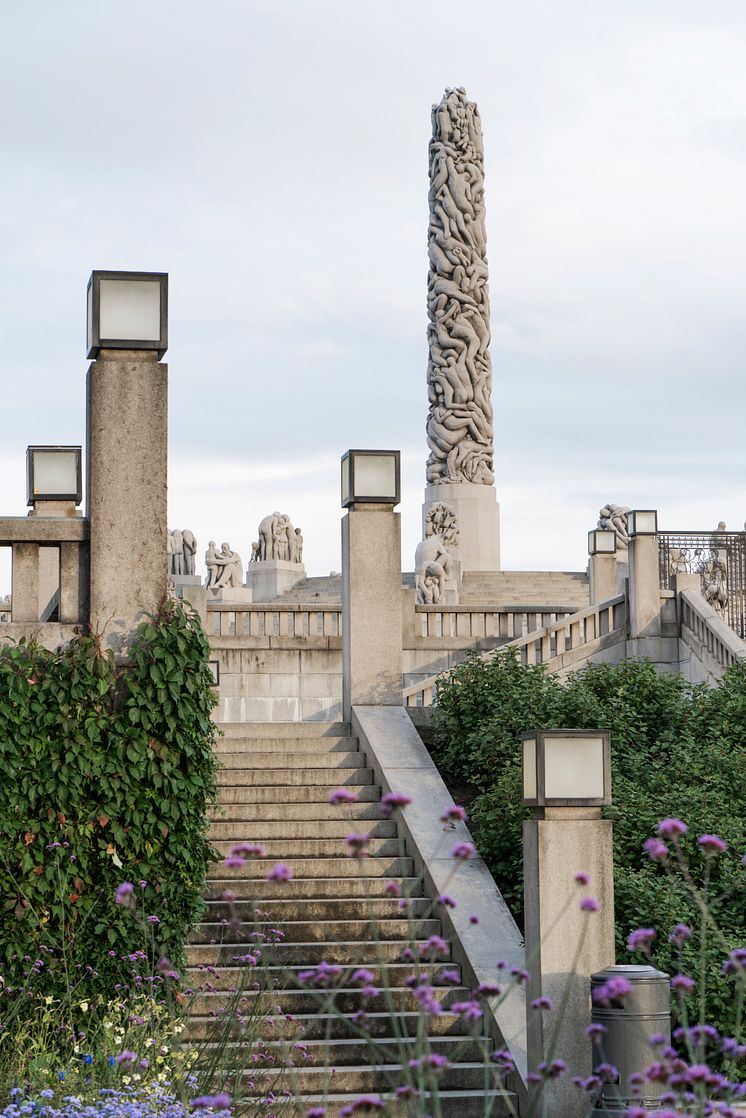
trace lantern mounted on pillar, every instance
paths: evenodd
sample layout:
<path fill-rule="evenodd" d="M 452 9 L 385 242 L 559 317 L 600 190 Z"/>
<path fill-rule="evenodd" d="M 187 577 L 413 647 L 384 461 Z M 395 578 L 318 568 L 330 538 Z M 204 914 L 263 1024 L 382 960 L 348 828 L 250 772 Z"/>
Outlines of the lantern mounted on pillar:
<path fill-rule="evenodd" d="M 588 532 L 588 554 L 592 556 L 600 554 L 614 554 L 617 549 L 617 536 L 615 532 L 601 529 L 595 529 Z"/>
<path fill-rule="evenodd" d="M 627 528 L 629 536 L 650 535 L 656 535 L 658 530 L 657 521 L 657 510 L 633 510 L 628 513 L 627 522 Z"/>
<path fill-rule="evenodd" d="M 531 731 L 521 735 L 522 749 L 522 801 L 524 805 L 540 808 L 547 807 L 598 807 L 611 803 L 610 735 L 608 731 L 592 731 L 569 729 Z"/>
<path fill-rule="evenodd" d="M 359 503 L 373 503 L 394 506 L 400 503 L 400 451 L 364 450 L 350 450 L 343 455 L 341 462 L 341 502 L 343 509 Z"/>
<path fill-rule="evenodd" d="M 31 506 L 43 501 L 71 501 L 78 505 L 82 498 L 82 448 L 78 446 L 28 446 L 27 451 L 27 504 Z"/>
<path fill-rule="evenodd" d="M 87 292 L 87 357 L 96 359 L 101 349 L 143 350 L 156 352 L 160 360 L 168 347 L 168 275 L 163 273 L 101 271 L 93 270 L 89 281 Z"/>

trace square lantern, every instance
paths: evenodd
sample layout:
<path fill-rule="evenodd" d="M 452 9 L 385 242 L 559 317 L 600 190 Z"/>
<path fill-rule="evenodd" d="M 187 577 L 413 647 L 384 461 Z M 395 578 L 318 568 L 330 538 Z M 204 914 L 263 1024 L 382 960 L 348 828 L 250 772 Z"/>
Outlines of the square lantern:
<path fill-rule="evenodd" d="M 357 503 L 375 503 L 397 505 L 400 501 L 400 451 L 361 450 L 349 450 L 341 459 L 341 502 L 343 509 Z"/>
<path fill-rule="evenodd" d="M 588 554 L 591 556 L 601 554 L 614 554 L 617 549 L 617 537 L 615 532 L 601 529 L 595 529 L 588 532 Z"/>
<path fill-rule="evenodd" d="M 628 513 L 627 520 L 627 529 L 629 536 L 644 535 L 656 535 L 658 530 L 657 521 L 657 510 L 633 510 Z"/>
<path fill-rule="evenodd" d="M 605 731 L 563 730 L 530 731 L 521 735 L 522 749 L 522 798 L 524 805 L 539 807 L 577 807 L 600 806 L 611 803 L 610 750 L 610 733 Z"/>
<path fill-rule="evenodd" d="M 160 359 L 166 351 L 168 343 L 168 276 L 164 273 L 92 271 L 87 290 L 87 357 L 96 359 L 101 349 L 127 349 L 155 351 Z"/>
<path fill-rule="evenodd" d="M 27 451 L 27 505 L 33 505 L 38 501 L 72 501 L 78 504 L 82 498 L 82 448 L 78 446 L 28 446 Z"/>

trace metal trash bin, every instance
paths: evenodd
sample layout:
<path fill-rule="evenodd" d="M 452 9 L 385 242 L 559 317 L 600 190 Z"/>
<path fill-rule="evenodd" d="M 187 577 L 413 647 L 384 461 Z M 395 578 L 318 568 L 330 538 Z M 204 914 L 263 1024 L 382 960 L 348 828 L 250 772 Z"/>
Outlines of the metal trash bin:
<path fill-rule="evenodd" d="M 592 1002 L 592 1021 L 604 1026 L 607 1031 L 594 1046 L 593 1068 L 603 1063 L 611 1064 L 619 1071 L 617 1083 L 604 1082 L 592 1113 L 599 1114 L 610 1111 L 622 1112 L 632 1105 L 640 1105 L 648 1109 L 655 1109 L 666 1086 L 658 1082 L 646 1082 L 641 1086 L 642 1095 L 632 1093 L 629 1081 L 630 1074 L 644 1072 L 656 1059 L 655 1051 L 650 1044 L 650 1038 L 657 1034 L 664 1037 L 666 1044 L 670 1044 L 671 1025 L 670 1014 L 670 981 L 668 975 L 648 965 L 615 965 L 591 975 L 591 995 L 612 978 L 624 978 L 631 984 L 632 990 L 622 998 L 607 1005 Z"/>

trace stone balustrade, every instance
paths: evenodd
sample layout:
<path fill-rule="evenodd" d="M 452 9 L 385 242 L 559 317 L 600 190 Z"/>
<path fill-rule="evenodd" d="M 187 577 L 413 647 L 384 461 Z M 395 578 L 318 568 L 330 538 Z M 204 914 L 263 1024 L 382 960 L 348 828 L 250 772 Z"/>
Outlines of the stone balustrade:
<path fill-rule="evenodd" d="M 746 659 L 746 643 L 719 615 L 697 589 L 684 589 L 678 594 L 681 641 L 695 655 L 705 675 L 691 676 L 693 682 L 716 679 L 728 668 L 740 660 Z"/>
<path fill-rule="evenodd" d="M 89 541 L 89 522 L 85 517 L 67 516 L 0 517 L 0 546 L 12 548 L 12 600 L 9 620 L 2 623 L 3 639 L 33 639 L 52 647 L 71 637 L 75 626 L 88 623 Z"/>

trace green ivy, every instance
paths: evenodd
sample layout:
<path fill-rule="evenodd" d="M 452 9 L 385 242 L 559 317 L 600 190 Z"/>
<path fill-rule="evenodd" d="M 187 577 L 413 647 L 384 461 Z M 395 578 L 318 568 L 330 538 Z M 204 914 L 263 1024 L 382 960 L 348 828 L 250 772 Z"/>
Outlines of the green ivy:
<path fill-rule="evenodd" d="M 649 961 L 626 950 L 626 936 L 639 925 L 657 929 L 651 962 L 672 974 L 682 967 L 694 976 L 699 968 L 699 932 L 686 944 L 680 957 L 667 938 L 676 923 L 700 924 L 698 911 L 682 881 L 648 858 L 641 848 L 662 818 L 681 817 L 690 830 L 683 843 L 694 881 L 700 888 L 710 874 L 710 906 L 729 947 L 743 946 L 746 923 L 746 894 L 742 861 L 746 845 L 746 662 L 731 667 L 717 688 L 692 687 L 675 674 L 659 674 L 650 663 L 627 662 L 617 666 L 592 665 L 562 682 L 539 667 L 523 667 L 511 652 L 484 661 L 472 655 L 438 687 L 433 755 L 449 784 L 475 786 L 476 795 L 470 809 L 476 842 L 517 919 L 523 920 L 522 823 L 529 813 L 521 804 L 519 733 L 534 728 L 603 728 L 612 730 L 612 806 L 604 813 L 614 821 L 615 903 L 618 961 Z M 727 1029 L 733 998 L 732 984 L 719 973 L 725 956 L 724 943 L 705 942 L 709 1022 Z M 695 840 L 699 834 L 715 832 L 728 843 L 728 852 L 707 863 Z"/>
<path fill-rule="evenodd" d="M 53 997 L 64 997 L 73 981 L 87 998 L 132 978 L 132 967 L 126 956 L 144 945 L 132 942 L 135 925 L 129 912 L 114 902 L 116 887 L 125 880 L 135 883 L 141 912 L 158 918 L 147 925 L 150 951 L 183 966 L 187 932 L 203 911 L 202 889 L 212 851 L 207 840 L 207 809 L 216 797 L 212 678 L 208 663 L 209 647 L 196 615 L 170 602 L 159 616 L 140 625 L 127 663 L 116 663 L 111 652 L 103 653 L 92 636 L 77 636 L 67 647 L 55 652 L 24 642 L 0 648 L 0 964 L 6 985 L 19 982 L 35 958 L 46 961 L 36 981 Z"/>

